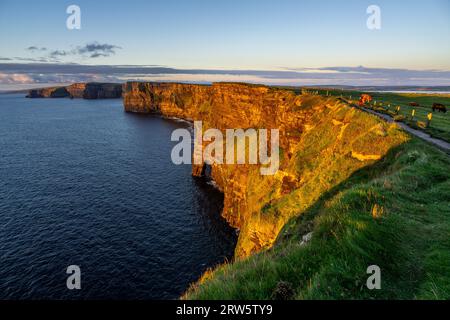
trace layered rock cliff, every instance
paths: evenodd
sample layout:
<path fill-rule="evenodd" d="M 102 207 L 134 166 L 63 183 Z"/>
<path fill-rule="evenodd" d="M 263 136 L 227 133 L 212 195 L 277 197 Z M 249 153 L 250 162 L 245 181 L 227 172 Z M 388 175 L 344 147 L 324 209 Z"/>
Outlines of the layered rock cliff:
<path fill-rule="evenodd" d="M 86 83 L 82 98 L 87 99 L 107 99 L 122 98 L 122 85 L 113 83 Z"/>
<path fill-rule="evenodd" d="M 29 90 L 27 97 L 30 98 L 61 98 L 68 97 L 72 98 L 95 99 L 99 99 L 122 98 L 122 85 L 114 83 L 74 83 L 74 84 L 67 86 L 36 89 Z"/>
<path fill-rule="evenodd" d="M 236 258 L 244 257 L 272 245 L 286 222 L 294 216 L 300 215 L 326 192 L 331 190 L 361 168 L 369 165 L 381 158 L 393 147 L 406 141 L 408 137 L 393 125 L 389 125 L 376 118 L 353 108 L 338 99 L 306 94 L 296 96 L 295 92 L 263 86 L 229 83 L 216 83 L 210 86 L 172 83 L 147 83 L 129 82 L 124 87 L 123 97 L 125 110 L 130 112 L 153 113 L 193 120 L 203 120 L 203 129 L 216 128 L 221 130 L 239 128 L 249 128 L 280 129 L 280 168 L 275 175 L 264 176 L 259 173 L 260 165 L 212 165 L 210 174 L 224 194 L 224 208 L 222 214 L 232 226 L 240 230 L 238 242 L 235 253 Z M 198 176 L 205 174 L 205 165 L 193 165 L 193 175 Z"/>
<path fill-rule="evenodd" d="M 62 98 L 70 96 L 65 87 L 47 87 L 49 88 L 32 89 L 28 91 L 27 98 Z"/>

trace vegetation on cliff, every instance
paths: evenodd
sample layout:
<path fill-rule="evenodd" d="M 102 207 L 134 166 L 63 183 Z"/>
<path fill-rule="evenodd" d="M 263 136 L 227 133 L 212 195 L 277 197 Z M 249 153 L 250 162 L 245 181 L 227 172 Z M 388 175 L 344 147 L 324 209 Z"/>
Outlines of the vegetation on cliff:
<path fill-rule="evenodd" d="M 245 257 L 271 246 L 282 228 L 291 217 L 300 214 L 316 201 L 322 194 L 345 180 L 355 171 L 370 164 L 387 153 L 389 149 L 406 141 L 409 137 L 394 126 L 390 126 L 377 118 L 359 111 L 333 97 L 328 98 L 306 94 L 298 95 L 291 91 L 274 89 L 270 87 L 229 83 L 219 83 L 207 86 L 167 83 L 127 83 L 124 92 L 124 102 L 126 111 L 141 112 L 156 112 L 165 115 L 203 121 L 203 129 L 215 128 L 223 131 L 230 128 L 249 128 L 280 129 L 280 170 L 273 176 L 261 176 L 259 165 L 212 165 L 210 174 L 224 194 L 224 208 L 222 214 L 232 226 L 240 230 L 238 242 L 235 252 L 235 257 Z M 202 165 L 193 165 L 193 175 L 201 175 L 204 171 Z"/>
<path fill-rule="evenodd" d="M 194 284 L 183 298 L 190 299 L 411 299 L 450 299 L 450 170 L 450 160 L 446 154 L 414 138 L 410 141 L 392 149 L 380 160 L 353 173 L 348 179 L 321 195 L 319 199 L 290 221 L 284 228 L 273 247 L 243 260 L 221 266 L 205 274 L 199 283 Z M 369 265 L 378 265 L 381 269 L 381 290 L 370 290 L 365 286 L 368 275 L 365 271 Z M 288 287 L 287 294 L 279 296 L 280 287 Z M 305 243 L 305 235 L 312 233 L 311 240 Z"/>
<path fill-rule="evenodd" d="M 223 130 L 227 128 L 278 128 L 280 132 L 280 170 L 274 176 L 261 176 L 257 165 L 212 165 L 210 174 L 224 194 L 224 208 L 222 214 L 230 224 L 240 230 L 234 262 L 206 273 L 187 293 L 184 298 L 209 299 L 331 298 L 441 298 L 450 296 L 450 273 L 446 263 L 450 255 L 450 244 L 447 238 L 450 231 L 450 161 L 446 155 L 420 141 L 413 139 L 394 124 L 390 124 L 350 106 L 338 98 L 296 93 L 269 87 L 227 83 L 214 84 L 210 86 L 159 83 L 127 83 L 124 92 L 125 110 L 136 112 L 156 112 L 165 115 L 203 121 L 203 127 Z M 370 290 L 366 288 L 367 268 L 371 265 L 379 265 L 382 273 L 382 290 Z M 193 175 L 200 175 L 205 171 L 202 166 L 193 166 Z"/>
<path fill-rule="evenodd" d="M 413 128 L 422 130 L 434 137 L 450 142 L 450 113 L 446 113 L 433 110 L 433 104 L 438 103 L 450 108 L 450 94 L 426 93 L 417 93 L 371 92 L 372 101 L 365 106 L 375 111 L 387 114 L 399 121 L 403 122 Z M 354 90 L 344 90 L 316 88 L 310 88 L 309 90 L 315 91 L 323 95 L 329 95 L 338 97 L 342 97 L 349 100 L 358 100 L 360 96 L 363 92 Z M 433 117 L 429 126 L 426 126 L 428 113 L 433 113 Z M 414 109 L 414 117 L 412 114 Z"/>

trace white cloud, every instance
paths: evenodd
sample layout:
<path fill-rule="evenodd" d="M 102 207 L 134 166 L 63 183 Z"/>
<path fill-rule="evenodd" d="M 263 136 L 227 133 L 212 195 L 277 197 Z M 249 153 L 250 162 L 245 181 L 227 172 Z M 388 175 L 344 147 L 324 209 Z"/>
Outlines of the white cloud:
<path fill-rule="evenodd" d="M 0 73 L 0 83 L 3 84 L 29 84 L 34 83 L 34 81 L 32 77 L 26 74 L 22 74 L 14 73 L 15 74 Z"/>

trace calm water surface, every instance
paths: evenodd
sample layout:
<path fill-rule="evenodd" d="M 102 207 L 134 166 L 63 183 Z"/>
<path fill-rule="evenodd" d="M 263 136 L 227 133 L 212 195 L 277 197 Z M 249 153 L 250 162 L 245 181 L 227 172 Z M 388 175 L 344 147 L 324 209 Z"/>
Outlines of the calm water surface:
<path fill-rule="evenodd" d="M 171 163 L 170 153 L 174 143 L 169 140 L 173 130 L 186 125 L 157 117 L 124 113 L 121 100 L 24 99 L 21 95 L 0 95 L 0 299 L 175 299 L 206 269 L 231 257 L 235 243 L 234 231 L 220 218 L 223 196 L 207 184 L 191 177 L 191 167 L 187 165 L 177 166 Z M 67 290 L 66 285 L 66 268 L 70 265 L 80 265 L 82 290 Z"/>

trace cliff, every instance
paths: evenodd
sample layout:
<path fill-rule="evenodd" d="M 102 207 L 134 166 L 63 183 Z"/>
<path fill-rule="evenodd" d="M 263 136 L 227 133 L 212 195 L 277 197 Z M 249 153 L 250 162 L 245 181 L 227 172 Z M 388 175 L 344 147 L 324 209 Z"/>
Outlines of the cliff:
<path fill-rule="evenodd" d="M 50 87 L 46 88 L 34 89 L 29 90 L 27 95 L 25 96 L 28 98 L 58 98 L 69 97 L 69 94 L 65 87 Z"/>
<path fill-rule="evenodd" d="M 61 98 L 68 97 L 72 98 L 95 99 L 104 99 L 121 98 L 122 94 L 122 85 L 114 83 L 75 83 L 68 86 L 58 87 L 53 87 L 29 90 L 27 98 Z"/>
<path fill-rule="evenodd" d="M 122 84 L 106 83 L 87 83 L 84 90 L 83 95 L 83 99 L 107 99 L 122 98 Z"/>
<path fill-rule="evenodd" d="M 324 194 L 344 181 L 360 169 L 369 165 L 381 158 L 392 148 L 408 140 L 406 134 L 374 117 L 353 108 L 337 99 L 305 94 L 297 95 L 290 91 L 261 86 L 231 83 L 216 83 L 210 86 L 172 83 L 147 83 L 129 82 L 124 87 L 124 108 L 128 112 L 156 113 L 168 116 L 203 121 L 203 129 L 216 128 L 223 131 L 228 128 L 260 128 L 280 130 L 280 169 L 274 176 L 261 176 L 258 165 L 212 165 L 210 174 L 224 194 L 224 208 L 222 214 L 232 226 L 240 230 L 238 242 L 235 253 L 235 258 L 246 257 L 265 248 L 271 247 L 285 224 L 290 218 L 300 215 Z M 199 176 L 205 173 L 204 166 L 193 165 L 193 176 Z"/>

